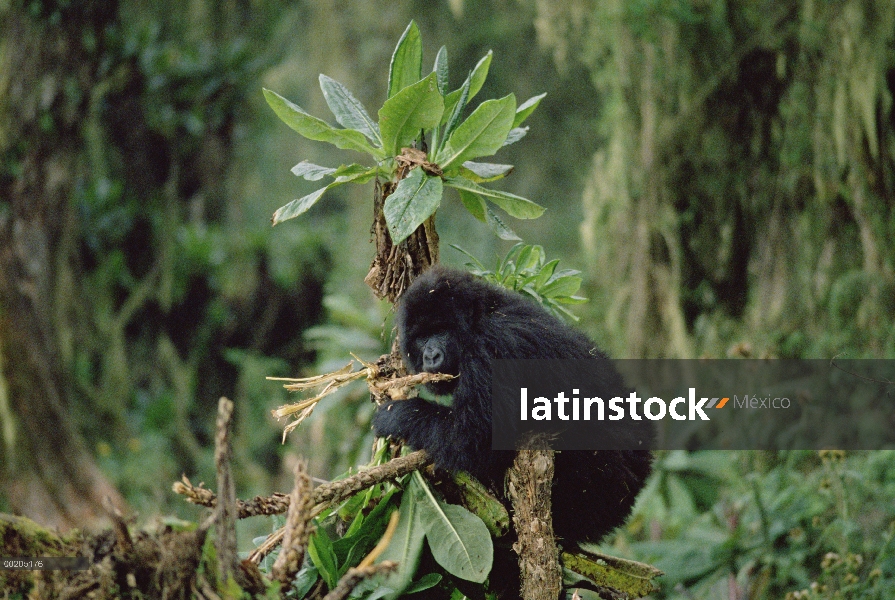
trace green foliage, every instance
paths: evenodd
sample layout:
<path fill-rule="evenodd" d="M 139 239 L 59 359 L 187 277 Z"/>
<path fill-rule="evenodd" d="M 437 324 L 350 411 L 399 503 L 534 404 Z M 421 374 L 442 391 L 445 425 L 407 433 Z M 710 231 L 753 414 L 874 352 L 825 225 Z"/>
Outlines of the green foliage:
<path fill-rule="evenodd" d="M 534 299 L 546 309 L 557 316 L 578 320 L 564 305 L 580 304 L 586 302 L 586 298 L 575 295 L 582 283 L 579 270 L 557 270 L 559 258 L 547 262 L 545 252 L 540 245 L 515 244 L 494 270 L 489 270 L 473 255 L 456 245 L 451 246 L 471 258 L 472 262 L 467 263 L 473 273 L 503 287 L 526 294 Z"/>
<path fill-rule="evenodd" d="M 419 29 L 415 22 L 411 21 L 399 40 L 391 59 L 388 82 L 388 95 L 389 99 L 405 88 L 421 80 L 422 64 L 422 44 Z"/>
<path fill-rule="evenodd" d="M 412 594 L 439 586 L 439 597 L 446 597 L 454 590 L 458 579 L 483 584 L 491 569 L 494 554 L 491 537 L 482 520 L 461 506 L 448 504 L 438 497 L 419 473 L 404 476 L 400 486 L 389 483 L 378 485 L 358 493 L 337 507 L 325 509 L 315 520 L 316 530 L 310 539 L 307 560 L 293 583 L 293 591 L 300 599 L 321 578 L 331 590 L 350 567 L 355 566 L 367 555 L 384 533 L 392 512 L 398 511 L 399 521 L 390 543 L 376 561 L 392 560 L 398 562 L 399 569 L 386 577 L 362 583 L 354 592 L 352 597 L 378 598 Z M 426 544 L 435 562 L 434 571 L 424 574 L 414 581 Z M 268 571 L 275 560 L 278 549 L 264 560 L 261 570 Z M 381 443 L 377 459 L 384 460 L 386 445 Z M 346 527 L 345 534 L 339 535 L 336 531 Z M 258 538 L 257 544 L 266 538 Z"/>
<path fill-rule="evenodd" d="M 421 522 L 421 490 L 418 482 L 413 477 L 403 494 L 399 511 L 399 522 L 392 541 L 381 556 L 379 560 L 392 560 L 398 562 L 398 569 L 386 579 L 385 584 L 397 594 L 405 590 L 411 583 L 417 571 L 423 551 L 426 534 Z"/>
<path fill-rule="evenodd" d="M 493 558 L 493 546 L 490 534 L 483 521 L 461 506 L 446 503 L 436 498 L 418 470 L 411 475 L 422 492 L 420 507 L 420 521 L 434 558 L 447 572 L 459 578 L 477 583 L 483 583 L 491 569 Z"/>
<path fill-rule="evenodd" d="M 409 236 L 419 225 L 435 212 L 440 202 L 443 188 L 442 180 L 437 177 L 427 177 L 421 169 L 414 169 L 406 178 L 401 180 L 395 190 L 385 201 L 383 209 L 386 222 L 395 240 L 402 240 Z"/>
<path fill-rule="evenodd" d="M 537 7 L 538 34 L 569 66 L 595 85 L 599 114 L 592 132 L 601 138 L 583 197 L 582 241 L 590 276 L 604 295 L 595 305 L 611 331 L 612 353 L 631 357 L 723 355 L 735 344 L 748 341 L 755 356 L 895 356 L 895 335 L 891 320 L 895 262 L 893 236 L 895 184 L 895 129 L 892 125 L 895 5 L 885 0 L 849 0 L 811 4 L 715 0 L 699 3 L 670 0 L 639 0 L 630 2 Z"/>
<path fill-rule="evenodd" d="M 397 156 L 401 148 L 412 145 L 418 139 L 420 130 L 429 129 L 438 124 L 444 109 L 444 101 L 437 87 L 436 74 L 432 73 L 425 78 L 401 90 L 387 100 L 379 111 L 380 126 L 383 134 L 383 147 L 389 156 Z"/>
<path fill-rule="evenodd" d="M 443 169 L 449 170 L 452 164 L 461 164 L 465 161 L 480 157 L 493 155 L 502 147 L 512 126 L 516 107 L 515 95 L 511 94 L 501 99 L 488 100 L 479 105 L 471 115 L 451 132 L 445 144 L 436 155 L 436 161 Z"/>
<path fill-rule="evenodd" d="M 67 374 L 66 397 L 73 416 L 111 481 L 145 517 L 170 511 L 185 516 L 193 513 L 161 483 L 173 481 L 185 472 L 201 480 L 213 475 L 213 429 L 214 399 L 226 394 L 237 402 L 244 431 L 268 430 L 269 409 L 280 393 L 264 381 L 264 375 L 287 374 L 310 357 L 298 333 L 318 320 L 321 281 L 327 262 L 320 235 L 297 230 L 291 238 L 258 235 L 258 226 L 240 222 L 244 165 L 234 166 L 235 142 L 251 127 L 250 94 L 256 94 L 262 75 L 279 57 L 263 49 L 283 47 L 276 31 L 288 16 L 280 2 L 263 0 L 253 5 L 250 22 L 242 22 L 240 10 L 207 15 L 196 6 L 122 2 L 118 19 L 101 29 L 75 12 L 63 18 L 62 29 L 75 29 L 97 39 L 97 84 L 90 90 L 76 73 L 55 83 L 71 106 L 48 101 L 47 112 L 78 121 L 77 160 L 58 173 L 71 181 L 71 191 L 64 194 L 72 211 L 57 215 L 72 229 L 58 246 L 59 256 L 78 257 L 58 273 L 67 282 L 58 298 L 61 366 Z M 234 450 L 240 493 L 252 495 L 269 489 L 282 451 L 276 433 L 241 437 Z M 53 131 L 51 144 L 60 145 L 59 131 Z M 293 334 L 280 335 L 286 324 Z"/>
<path fill-rule="evenodd" d="M 491 52 L 481 59 L 458 89 L 447 93 L 449 73 L 446 48 L 439 49 L 432 72 L 423 77 L 421 37 L 416 23 L 411 21 L 395 48 L 390 62 L 387 98 L 378 112 L 378 122 L 374 122 L 364 107 L 345 86 L 324 75 L 319 78 L 326 103 L 342 128 L 334 127 L 272 91 L 264 89 L 265 98 L 278 117 L 302 136 L 312 140 L 327 142 L 339 148 L 365 153 L 375 161 L 375 166 L 367 168 L 354 164 L 350 175 L 302 161 L 292 171 L 310 181 L 332 176 L 332 183 L 278 209 L 273 216 L 273 225 L 305 213 L 329 190 L 344 183 L 364 183 L 374 177 L 382 177 L 399 185 L 385 205 L 386 221 L 394 243 L 400 243 L 436 211 L 441 202 L 444 186 L 459 189 L 465 207 L 503 239 L 519 239 L 494 213 L 485 197 L 515 218 L 536 219 L 545 210 L 530 200 L 477 185 L 503 178 L 512 171 L 512 166 L 472 163 L 473 159 L 493 155 L 502 147 L 519 140 L 527 132 L 519 125 L 535 110 L 544 94 L 533 97 L 518 107 L 514 95 L 484 101 L 464 120 L 463 113 L 485 82 L 492 58 Z M 427 148 L 426 166 L 413 164 L 407 180 L 397 182 L 403 163 L 397 160 L 405 148 Z"/>
<path fill-rule="evenodd" d="M 665 572 L 657 598 L 711 597 L 719 585 L 736 587 L 741 595 L 758 598 L 818 599 L 823 598 L 890 598 L 895 586 L 895 510 L 889 500 L 895 491 L 891 452 L 844 452 L 838 451 L 769 453 L 759 452 L 674 452 L 660 453 L 654 475 L 638 499 L 634 517 L 618 541 L 644 559 Z M 631 541 L 632 532 L 651 528 L 651 541 Z"/>
<path fill-rule="evenodd" d="M 476 516 L 461 506 L 449 504 L 438 498 L 420 474 L 415 472 L 408 479 L 401 504 L 399 525 L 390 545 L 378 560 L 393 560 L 399 562 L 399 569 L 386 580 L 385 584 L 395 595 L 414 593 L 408 588 L 414 588 L 418 591 L 423 583 L 437 584 L 447 575 L 478 583 L 484 582 L 491 569 L 493 554 L 493 547 L 490 535 L 484 523 Z M 419 575 L 417 571 L 424 547 L 425 539 L 437 565 L 446 572 L 444 576 L 437 572 L 429 573 L 413 584 L 412 578 Z"/>

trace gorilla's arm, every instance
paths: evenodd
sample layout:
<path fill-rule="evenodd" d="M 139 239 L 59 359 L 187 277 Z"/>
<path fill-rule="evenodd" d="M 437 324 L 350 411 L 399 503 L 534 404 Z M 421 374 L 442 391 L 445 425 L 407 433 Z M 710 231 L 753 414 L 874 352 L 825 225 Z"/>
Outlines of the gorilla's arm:
<path fill-rule="evenodd" d="M 381 406 L 374 415 L 373 425 L 378 435 L 403 439 L 412 448 L 426 450 L 437 467 L 450 471 L 463 470 L 479 477 L 484 475 L 489 464 L 491 451 L 490 442 L 491 437 L 490 419 L 484 418 L 482 414 L 459 394 L 454 394 L 454 408 L 439 405 L 419 398 L 389 402 Z"/>

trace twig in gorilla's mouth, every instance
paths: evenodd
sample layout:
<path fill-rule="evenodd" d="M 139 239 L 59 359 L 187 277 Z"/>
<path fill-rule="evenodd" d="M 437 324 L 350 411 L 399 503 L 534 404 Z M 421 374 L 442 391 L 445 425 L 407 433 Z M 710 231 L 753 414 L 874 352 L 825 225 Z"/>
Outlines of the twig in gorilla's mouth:
<path fill-rule="evenodd" d="M 353 355 L 363 367 L 355 372 L 353 360 L 343 367 L 333 372 L 304 378 L 267 377 L 268 380 L 285 382 L 283 386 L 287 391 L 300 391 L 323 387 L 321 391 L 314 396 L 295 403 L 284 405 L 272 411 L 272 415 L 278 420 L 284 417 L 294 417 L 284 428 L 282 440 L 304 420 L 311 415 L 318 402 L 338 389 L 358 380 L 366 379 L 374 397 L 387 397 L 395 400 L 407 398 L 409 390 L 419 385 L 447 381 L 457 377 L 454 375 L 426 372 L 400 377 L 385 377 L 377 364 L 367 362 Z"/>

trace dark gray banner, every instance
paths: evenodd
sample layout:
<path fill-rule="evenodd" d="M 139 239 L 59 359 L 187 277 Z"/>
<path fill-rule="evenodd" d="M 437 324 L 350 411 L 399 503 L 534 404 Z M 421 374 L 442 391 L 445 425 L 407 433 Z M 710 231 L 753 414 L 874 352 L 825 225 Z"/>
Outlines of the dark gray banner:
<path fill-rule="evenodd" d="M 669 359 L 633 360 L 492 360 L 493 448 L 499 450 L 524 448 L 523 440 L 534 433 L 547 434 L 556 450 L 711 449 L 756 450 L 832 449 L 870 450 L 895 448 L 895 360 L 820 359 L 816 360 L 775 359 L 685 360 Z"/>

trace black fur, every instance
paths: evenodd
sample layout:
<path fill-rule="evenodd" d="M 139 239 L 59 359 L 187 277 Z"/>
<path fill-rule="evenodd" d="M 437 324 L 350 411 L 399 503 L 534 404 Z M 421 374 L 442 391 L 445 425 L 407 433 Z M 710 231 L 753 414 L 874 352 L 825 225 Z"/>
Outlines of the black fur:
<path fill-rule="evenodd" d="M 587 337 L 550 314 L 532 300 L 461 271 L 435 266 L 416 280 L 401 298 L 397 314 L 397 328 L 404 360 L 412 372 L 430 371 L 459 374 L 459 378 L 432 386 L 437 394 L 453 393 L 452 407 L 445 407 L 419 398 L 386 403 L 376 412 L 373 423 L 378 435 L 402 438 L 412 448 L 425 449 L 438 467 L 451 471 L 464 470 L 496 488 L 502 487 L 504 470 L 510 465 L 506 454 L 491 451 L 491 358 L 539 359 L 606 359 Z M 627 519 L 636 497 L 651 470 L 651 455 L 648 451 L 564 451 L 556 454 L 553 505 L 555 533 L 568 542 L 597 542 Z M 620 381 L 608 360 L 604 369 Z"/>

